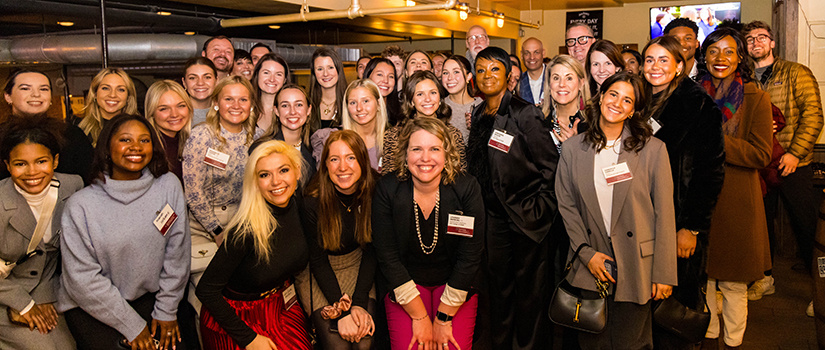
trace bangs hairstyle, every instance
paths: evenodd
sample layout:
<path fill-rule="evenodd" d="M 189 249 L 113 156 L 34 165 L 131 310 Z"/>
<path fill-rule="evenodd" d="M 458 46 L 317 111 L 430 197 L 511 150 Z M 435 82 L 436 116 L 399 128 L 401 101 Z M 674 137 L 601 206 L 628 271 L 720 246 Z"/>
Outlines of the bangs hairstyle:
<path fill-rule="evenodd" d="M 282 141 L 272 140 L 263 143 L 254 149 L 246 163 L 243 178 L 242 196 L 238 210 L 227 225 L 228 229 L 235 229 L 233 238 L 234 242 L 241 242 L 249 237 L 253 240 L 254 250 L 260 262 L 268 263 L 270 259 L 271 248 L 269 243 L 270 237 L 275 231 L 278 226 L 278 222 L 271 212 L 268 203 L 261 194 L 257 179 L 257 164 L 260 159 L 273 154 L 282 154 L 287 158 L 298 175 L 296 186 L 305 175 L 306 165 L 299 151 Z"/>
<path fill-rule="evenodd" d="M 470 78 L 466 82 L 466 92 L 471 96 L 475 96 L 477 92 L 475 90 L 476 85 L 474 81 L 473 67 L 469 60 L 465 57 L 460 55 L 451 55 L 445 60 L 444 65 L 448 61 L 453 61 L 457 63 L 461 70 L 464 76 L 470 73 Z"/>
<path fill-rule="evenodd" d="M 352 206 L 356 208 L 355 214 L 356 218 L 355 236 L 356 240 L 362 247 L 371 242 L 371 203 L 373 190 L 379 175 L 370 165 L 369 156 L 364 142 L 358 134 L 350 130 L 333 131 L 325 142 L 318 173 L 314 176 L 307 189 L 307 195 L 318 198 L 319 203 L 317 215 L 318 221 L 318 241 L 323 249 L 330 251 L 336 251 L 342 248 L 341 237 L 341 212 L 335 186 L 331 180 L 327 162 L 332 142 L 343 141 L 353 153 L 361 170 L 361 176 L 353 186 L 355 187 L 354 199 Z"/>
<path fill-rule="evenodd" d="M 408 53 L 405 58 L 403 63 L 404 67 L 404 73 L 405 77 L 409 77 L 409 72 L 407 72 L 407 65 L 413 54 L 418 53 L 419 53 L 423 54 L 426 58 L 428 62 L 430 67 L 429 69 L 431 72 L 433 68 L 433 64 L 432 59 L 428 53 L 422 50 L 415 50 L 413 51 Z"/>
<path fill-rule="evenodd" d="M 111 74 L 117 75 L 124 81 L 127 92 L 127 97 L 124 107 L 120 112 L 124 114 L 138 114 L 138 105 L 136 99 L 136 95 L 135 86 L 132 80 L 126 72 L 119 68 L 105 68 L 93 77 L 86 99 L 84 110 L 85 115 L 78 125 L 91 139 L 93 145 L 96 145 L 100 133 L 102 128 L 102 113 L 97 102 L 97 91 L 105 77 Z"/>
<path fill-rule="evenodd" d="M 245 59 L 250 61 L 251 62 L 252 61 L 251 56 L 249 52 L 245 50 L 236 48 L 235 50 L 234 48 L 234 59 L 233 63 L 237 62 L 238 60 Z"/>
<path fill-rule="evenodd" d="M 400 180 L 405 180 L 409 177 L 409 173 L 406 155 L 411 135 L 416 131 L 423 130 L 439 138 L 442 142 L 445 158 L 445 163 L 441 175 L 441 183 L 446 185 L 452 183 L 461 171 L 459 154 L 445 123 L 439 119 L 433 118 L 416 118 L 410 120 L 404 125 L 399 134 L 398 145 L 395 156 L 397 176 Z"/>
<path fill-rule="evenodd" d="M 658 45 L 664 48 L 669 54 L 677 65 L 682 64 L 682 70 L 678 71 L 677 74 L 667 87 L 658 97 L 654 97 L 649 101 L 649 105 L 645 114 L 647 119 L 654 118 L 661 112 L 669 98 L 682 81 L 689 74 L 685 74 L 685 61 L 681 49 L 681 45 L 675 37 L 665 35 L 652 39 L 647 43 L 642 51 L 643 60 L 641 64 L 643 72 L 648 50 L 652 45 Z M 647 89 L 653 88 L 645 79 L 644 83 Z"/>
<path fill-rule="evenodd" d="M 274 138 L 274 137 L 280 130 L 282 125 L 280 121 L 280 117 L 278 115 L 277 108 L 281 94 L 287 90 L 293 89 L 299 91 L 303 96 L 307 107 L 310 108 L 310 115 L 315 108 L 309 103 L 307 91 L 300 86 L 295 84 L 286 84 L 277 92 L 275 99 L 275 109 L 273 112 L 273 121 L 269 131 L 266 134 Z M 310 138 L 311 134 L 309 124 L 309 116 L 307 116 L 307 120 L 302 127 L 301 132 L 301 136 L 302 142 L 306 145 L 311 145 Z"/>
<path fill-rule="evenodd" d="M 191 132 L 191 124 L 194 110 L 189 96 L 181 85 L 171 80 L 160 80 L 152 84 L 147 91 L 145 102 L 145 110 L 146 116 L 160 140 L 162 137 L 161 132 L 157 127 L 155 122 L 154 113 L 160 103 L 160 99 L 165 93 L 170 91 L 176 93 L 184 102 L 189 112 L 189 117 L 183 128 L 175 135 L 178 142 L 178 157 L 182 157 L 183 150 L 186 142 Z M 161 141 L 161 147 L 166 148 Z"/>
<path fill-rule="evenodd" d="M 590 86 L 590 91 L 600 91 L 595 80 L 591 75 L 590 71 L 591 63 L 591 57 L 594 52 L 599 52 L 605 55 L 616 67 L 620 68 L 620 72 L 625 70 L 625 63 L 620 50 L 618 46 L 611 41 L 607 40 L 596 40 L 591 46 L 587 54 L 584 69 L 587 75 Z"/>
<path fill-rule="evenodd" d="M 736 73 L 740 75 L 742 81 L 746 83 L 752 81 L 754 73 L 752 67 L 753 63 L 747 51 L 747 45 L 744 37 L 741 32 L 728 27 L 721 27 L 706 36 L 705 40 L 702 44 L 701 49 L 703 57 L 706 57 L 708 48 L 712 45 L 723 39 L 724 37 L 729 36 L 736 42 L 737 47 L 736 51 L 740 61 L 736 69 Z"/>
<path fill-rule="evenodd" d="M 338 127 L 340 123 L 343 97 L 347 86 L 347 83 L 341 59 L 337 52 L 327 47 L 319 47 L 313 54 L 311 58 L 310 77 L 310 86 L 309 93 L 310 101 L 313 107 L 311 111 L 308 123 L 310 127 L 310 134 L 321 128 L 321 108 L 323 93 L 323 89 L 317 79 L 315 73 L 315 65 L 316 59 L 323 57 L 327 57 L 331 58 L 335 67 L 338 77 L 337 83 L 334 88 L 335 90 L 336 99 L 332 106 L 333 110 L 333 119 L 330 127 Z"/>
<path fill-rule="evenodd" d="M 219 150 L 223 152 L 223 147 L 226 146 L 226 140 L 221 134 L 220 118 L 219 113 L 215 108 L 218 104 L 219 96 L 223 89 L 230 85 L 239 84 L 243 85 L 248 92 L 251 104 L 250 113 L 249 117 L 243 123 L 243 128 L 246 134 L 246 145 L 250 145 L 254 138 L 258 111 L 254 107 L 258 105 L 258 100 L 255 91 L 249 81 L 245 78 L 241 76 L 228 76 L 218 81 L 210 98 L 212 107 L 208 110 L 205 123 L 209 126 L 214 136 L 220 141 Z"/>
<path fill-rule="evenodd" d="M 479 59 L 493 60 L 498 61 L 504 65 L 505 69 L 505 74 L 508 78 L 512 68 L 512 62 L 509 58 L 509 54 L 504 50 L 500 48 L 492 46 L 489 46 L 478 53 L 475 60 L 474 65 L 478 62 Z"/>
<path fill-rule="evenodd" d="M 549 116 L 555 107 L 555 101 L 553 101 L 551 91 L 550 93 L 551 73 L 553 67 L 559 65 L 563 66 L 571 70 L 578 78 L 581 82 L 581 86 L 579 90 L 579 101 L 589 102 L 590 98 L 590 85 L 587 81 L 585 70 L 581 64 L 574 57 L 564 54 L 558 55 L 551 59 L 546 68 L 543 90 L 543 95 L 549 98 L 544 98 L 541 104 L 541 109 L 544 116 Z"/>
<path fill-rule="evenodd" d="M 375 145 L 377 148 L 377 154 L 381 155 L 383 151 L 383 138 L 388 122 L 387 109 L 384 101 L 376 84 L 372 81 L 368 79 L 358 79 L 349 84 L 345 94 L 345 105 L 348 106 L 349 96 L 352 91 L 358 88 L 364 88 L 376 99 L 377 107 L 376 114 L 374 119 L 375 127 Z M 342 127 L 346 130 L 354 130 L 356 123 L 352 118 L 347 108 L 343 108 L 342 115 Z M 369 161 L 367 165 L 369 166 Z"/>
<path fill-rule="evenodd" d="M 450 95 L 432 71 L 425 70 L 416 72 L 411 76 L 407 80 L 404 84 L 404 89 L 403 93 L 404 101 L 402 104 L 402 113 L 406 116 L 406 120 L 410 120 L 415 119 L 416 111 L 413 101 L 416 85 L 426 80 L 433 81 L 439 93 L 439 106 L 435 113 L 437 118 L 441 120 L 446 124 L 449 120 L 451 116 L 451 108 L 442 100 Z"/>
<path fill-rule="evenodd" d="M 65 124 L 60 120 L 42 115 L 38 115 L 27 118 L 11 118 L 6 122 L 0 124 L 0 160 L 7 162 L 10 160 L 10 153 L 17 145 L 29 143 L 35 144 L 39 144 L 47 148 L 53 157 L 57 156 L 65 143 L 61 131 L 65 129 Z"/>
<path fill-rule="evenodd" d="M 647 99 L 642 78 L 635 74 L 625 71 L 614 74 L 615 75 L 607 78 L 601 86 L 599 94 L 593 96 L 590 104 L 587 109 L 587 116 L 589 121 L 585 137 L 593 146 L 597 150 L 603 149 L 608 141 L 600 125 L 601 113 L 601 99 L 608 90 L 615 84 L 619 82 L 625 82 L 631 85 L 635 94 L 634 101 L 634 112 L 624 122 L 624 128 L 630 130 L 630 137 L 622 140 L 624 151 L 629 151 L 637 152 L 641 150 L 647 141 L 652 135 L 652 129 L 647 120 L 643 112 Z"/>
<path fill-rule="evenodd" d="M 153 129 L 148 120 L 141 115 L 122 113 L 112 118 L 101 130 L 99 141 L 95 147 L 94 152 L 94 156 L 90 173 L 89 184 L 98 179 L 101 183 L 105 183 L 105 179 L 104 174 L 111 176 L 113 165 L 111 157 L 111 140 L 113 135 L 126 123 L 130 121 L 136 121 L 142 124 L 149 131 L 152 147 L 152 158 L 146 166 L 154 177 L 158 178 L 169 171 L 169 166 L 164 152 L 163 147 L 159 147 L 160 143 L 157 133 L 152 132 Z"/>

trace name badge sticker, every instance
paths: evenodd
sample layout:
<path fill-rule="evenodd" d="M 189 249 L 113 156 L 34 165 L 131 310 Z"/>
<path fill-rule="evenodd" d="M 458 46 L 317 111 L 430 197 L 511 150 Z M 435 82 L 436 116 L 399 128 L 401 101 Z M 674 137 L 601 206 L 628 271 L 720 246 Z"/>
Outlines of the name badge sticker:
<path fill-rule="evenodd" d="M 212 148 L 208 148 L 207 152 L 203 161 L 207 164 L 221 170 L 225 170 L 229 160 L 230 155 L 216 150 Z"/>
<path fill-rule="evenodd" d="M 649 122 L 650 126 L 652 127 L 652 131 L 654 135 L 659 130 L 660 130 L 662 126 L 654 119 L 650 117 Z"/>
<path fill-rule="evenodd" d="M 448 219 L 447 234 L 462 236 L 473 238 L 474 221 L 474 217 L 462 215 L 454 214 L 449 214 Z"/>
<path fill-rule="evenodd" d="M 505 132 L 498 130 L 494 130 L 488 142 L 488 146 L 501 151 L 505 153 L 509 153 L 509 151 L 512 141 L 513 143 L 514 136 L 510 135 Z"/>
<path fill-rule="evenodd" d="M 165 235 L 176 220 L 178 216 L 171 207 L 168 203 L 167 203 L 162 210 L 158 213 L 157 217 L 152 222 L 164 237 Z"/>
<path fill-rule="evenodd" d="M 284 302 L 285 310 L 289 309 L 297 303 L 297 296 L 294 284 L 290 284 L 283 292 L 282 295 Z"/>
<path fill-rule="evenodd" d="M 608 185 L 609 186 L 632 179 L 632 175 L 630 172 L 626 162 L 622 162 L 622 163 L 615 165 L 603 168 L 602 170 Z"/>

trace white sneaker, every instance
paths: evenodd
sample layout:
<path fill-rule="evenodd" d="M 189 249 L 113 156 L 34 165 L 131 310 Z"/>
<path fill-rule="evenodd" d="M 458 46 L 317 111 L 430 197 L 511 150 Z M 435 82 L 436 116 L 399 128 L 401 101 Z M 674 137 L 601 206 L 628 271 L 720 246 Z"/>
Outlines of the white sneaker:
<path fill-rule="evenodd" d="M 809 317 L 814 317 L 814 306 L 813 301 L 811 301 L 808 306 L 806 310 L 806 315 Z"/>
<path fill-rule="evenodd" d="M 765 295 L 770 295 L 775 293 L 774 277 L 770 276 L 765 276 L 765 277 L 755 282 L 748 290 L 748 300 L 754 301 L 755 300 L 759 300 Z"/>

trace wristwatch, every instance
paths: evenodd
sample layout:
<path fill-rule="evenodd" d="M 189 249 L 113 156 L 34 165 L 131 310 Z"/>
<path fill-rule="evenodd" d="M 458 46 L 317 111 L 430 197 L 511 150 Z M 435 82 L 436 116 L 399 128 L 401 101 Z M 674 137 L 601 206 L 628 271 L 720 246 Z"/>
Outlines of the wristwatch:
<path fill-rule="evenodd" d="M 447 315 L 447 314 L 440 311 L 439 310 L 436 314 L 436 319 L 439 321 L 443 322 L 447 322 L 451 321 L 454 317 L 454 316 Z"/>

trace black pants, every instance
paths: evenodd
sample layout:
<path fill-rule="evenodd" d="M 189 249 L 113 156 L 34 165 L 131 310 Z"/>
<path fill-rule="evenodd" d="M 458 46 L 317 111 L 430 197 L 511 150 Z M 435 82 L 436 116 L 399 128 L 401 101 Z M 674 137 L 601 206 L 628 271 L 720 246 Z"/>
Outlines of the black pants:
<path fill-rule="evenodd" d="M 795 172 L 783 178 L 778 187 L 768 192 L 764 201 L 767 222 L 772 256 L 776 245 L 776 237 L 774 227 L 774 221 L 777 214 L 778 199 L 781 199 L 790 217 L 790 222 L 796 238 L 798 247 L 798 255 L 808 270 L 812 267 L 813 244 L 816 230 L 817 218 L 817 212 L 820 198 L 813 189 L 813 168 L 809 165 L 797 168 Z"/>
<path fill-rule="evenodd" d="M 318 340 L 322 348 L 326 350 L 365 350 L 372 349 L 373 340 L 371 336 L 363 337 L 359 343 L 351 343 L 345 340 L 336 332 L 332 332 L 330 328 L 332 321 L 324 318 L 321 314 L 324 309 L 319 309 L 311 314 L 311 319 L 315 327 L 315 332 Z M 373 299 L 369 299 L 367 311 L 373 318 L 374 323 L 376 319 L 376 301 Z"/>
<path fill-rule="evenodd" d="M 551 239 L 545 239 L 539 244 L 512 227 L 507 220 L 488 216 L 487 243 L 487 265 L 491 311 L 491 332 L 493 349 L 552 349 L 553 328 L 547 314 L 553 289 L 552 280 L 554 266 L 549 247 Z"/>
<path fill-rule="evenodd" d="M 607 299 L 608 314 L 607 325 L 601 334 L 595 334 L 579 332 L 579 340 L 582 349 L 595 350 L 630 350 L 653 349 L 651 325 L 652 321 L 651 302 L 641 305 L 629 302 L 616 302 L 611 294 Z"/>

